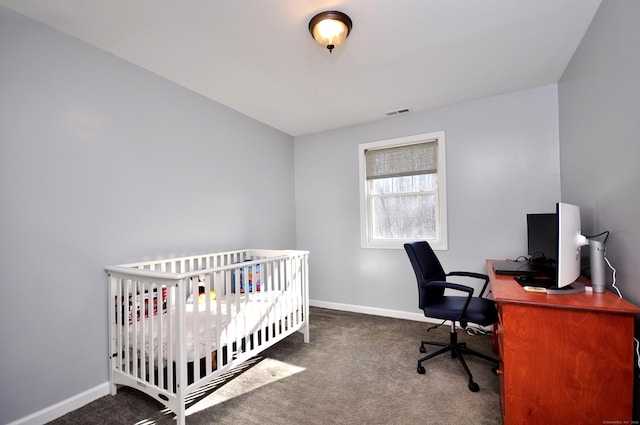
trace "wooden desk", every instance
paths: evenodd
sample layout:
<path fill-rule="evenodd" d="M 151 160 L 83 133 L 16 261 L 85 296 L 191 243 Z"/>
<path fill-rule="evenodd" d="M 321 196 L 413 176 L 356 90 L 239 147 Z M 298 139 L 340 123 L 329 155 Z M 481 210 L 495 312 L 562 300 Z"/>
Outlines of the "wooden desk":
<path fill-rule="evenodd" d="M 494 327 L 494 348 L 499 357 L 500 395 L 504 424 L 602 424 L 608 421 L 621 421 L 611 423 L 631 423 L 632 415 L 634 369 L 634 314 L 640 314 L 640 309 L 609 291 L 600 294 L 588 292 L 568 295 L 551 295 L 527 292 L 510 276 L 499 276 L 494 273 L 491 260 L 487 260 L 487 271 L 490 278 L 493 297 L 498 304 L 499 320 Z"/>

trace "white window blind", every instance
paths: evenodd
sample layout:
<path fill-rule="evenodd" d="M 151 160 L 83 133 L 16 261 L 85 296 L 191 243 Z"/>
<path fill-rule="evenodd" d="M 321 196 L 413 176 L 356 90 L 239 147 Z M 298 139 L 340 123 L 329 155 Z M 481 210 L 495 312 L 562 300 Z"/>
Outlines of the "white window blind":
<path fill-rule="evenodd" d="M 376 149 L 369 149 L 365 151 L 366 163 L 366 180 L 381 178 L 394 177 L 399 177 L 420 174 L 432 174 L 437 173 L 438 153 L 438 145 L 437 140 L 433 140 L 415 144 Z"/>

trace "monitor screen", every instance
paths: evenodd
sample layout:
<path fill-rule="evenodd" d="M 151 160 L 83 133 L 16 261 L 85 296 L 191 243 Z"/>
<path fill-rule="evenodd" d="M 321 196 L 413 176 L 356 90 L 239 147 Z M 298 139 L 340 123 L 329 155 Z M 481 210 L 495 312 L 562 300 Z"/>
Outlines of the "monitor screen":
<path fill-rule="evenodd" d="M 557 261 L 558 239 L 558 221 L 556 213 L 542 213 L 540 214 L 527 214 L 527 225 L 528 253 L 531 263 L 549 266 L 555 266 Z"/>

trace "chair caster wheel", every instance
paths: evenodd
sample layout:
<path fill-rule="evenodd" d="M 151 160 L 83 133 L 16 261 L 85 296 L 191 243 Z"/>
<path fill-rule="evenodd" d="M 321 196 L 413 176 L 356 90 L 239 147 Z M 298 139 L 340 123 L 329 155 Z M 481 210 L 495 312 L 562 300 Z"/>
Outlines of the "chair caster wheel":
<path fill-rule="evenodd" d="M 418 365 L 417 369 L 417 373 L 420 374 L 425 374 L 425 369 L 422 365 Z"/>
<path fill-rule="evenodd" d="M 474 382 L 470 382 L 468 386 L 469 390 L 473 392 L 478 392 L 479 390 L 480 389 L 478 384 Z"/>
<path fill-rule="evenodd" d="M 426 353 L 426 348 L 423 346 L 421 346 L 419 350 L 421 354 L 422 353 Z"/>

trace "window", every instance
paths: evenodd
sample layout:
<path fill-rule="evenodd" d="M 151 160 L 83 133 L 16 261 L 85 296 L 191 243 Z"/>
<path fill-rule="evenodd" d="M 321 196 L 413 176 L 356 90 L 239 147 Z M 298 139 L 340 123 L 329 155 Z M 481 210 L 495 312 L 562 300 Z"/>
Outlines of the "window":
<path fill-rule="evenodd" d="M 361 224 L 362 248 L 402 248 L 406 241 L 427 240 L 434 249 L 447 250 L 445 163 L 445 141 L 444 132 L 431 133 L 363 144 L 359 145 Z"/>

